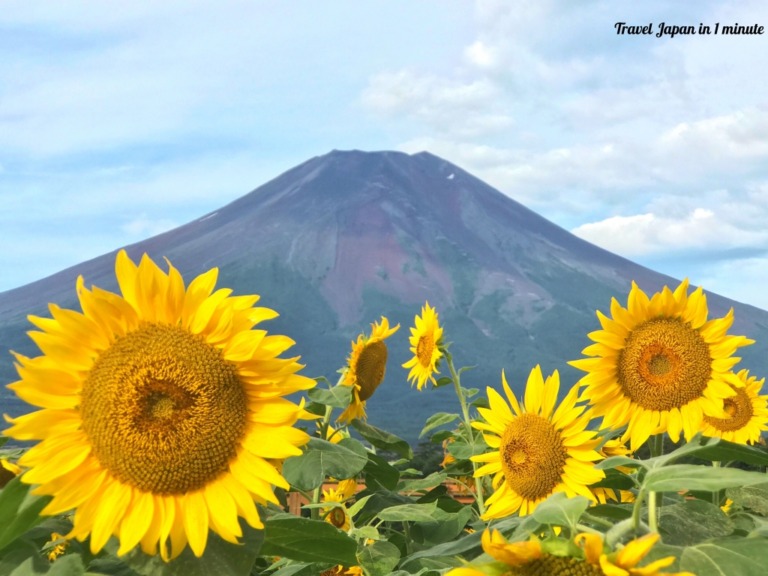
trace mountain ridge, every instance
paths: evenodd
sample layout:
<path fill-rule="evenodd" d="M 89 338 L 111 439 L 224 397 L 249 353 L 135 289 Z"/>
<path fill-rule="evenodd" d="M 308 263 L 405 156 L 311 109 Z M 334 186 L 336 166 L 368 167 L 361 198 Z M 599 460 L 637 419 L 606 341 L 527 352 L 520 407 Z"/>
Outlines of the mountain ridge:
<path fill-rule="evenodd" d="M 579 375 L 564 362 L 577 358 L 588 343 L 586 333 L 599 328 L 594 310 L 608 311 L 612 295 L 624 303 L 632 279 L 648 292 L 680 283 L 578 238 L 455 165 L 429 153 L 336 151 L 313 157 L 224 206 L 175 229 L 125 247 L 134 260 L 146 252 L 160 263 L 165 256 L 182 272 L 186 281 L 214 266 L 220 267 L 219 285 L 262 296 L 261 304 L 276 309 L 282 316 L 264 328 L 291 336 L 307 365 L 307 376 L 329 376 L 344 363 L 352 339 L 384 314 L 403 328 L 388 341 L 392 351 L 386 381 L 369 404 L 373 424 L 396 411 L 403 412 L 405 435 L 414 438 L 425 416 L 439 409 L 455 411 L 449 391 L 407 392 L 404 371 L 397 366 L 408 358 L 407 330 L 426 299 L 436 307 L 458 363 L 479 365 L 465 377 L 476 384 L 498 386 L 502 368 L 518 388 L 537 362 L 546 373 L 558 368 L 569 386 Z M 77 308 L 73 285 L 80 273 L 88 284 L 116 291 L 113 251 L 17 289 L 0 293 L 0 347 L 34 355 L 35 351 L 23 333 L 30 328 L 25 319 L 27 313 L 45 314 L 46 302 Z M 723 315 L 731 305 L 737 310 L 733 331 L 759 340 L 768 336 L 768 312 L 707 292 L 711 315 Z M 13 378 L 10 355 L 0 349 L 0 378 Z M 768 369 L 766 362 L 747 349 L 744 355 L 758 371 Z M 409 406 L 402 408 L 402 395 L 409 394 Z"/>

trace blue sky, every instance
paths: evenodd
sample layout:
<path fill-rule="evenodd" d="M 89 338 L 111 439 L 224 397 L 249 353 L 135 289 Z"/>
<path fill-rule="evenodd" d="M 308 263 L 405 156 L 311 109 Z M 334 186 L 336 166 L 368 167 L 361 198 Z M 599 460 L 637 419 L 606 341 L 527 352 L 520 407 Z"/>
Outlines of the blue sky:
<path fill-rule="evenodd" d="M 762 1 L 634 2 L 627 0 L 514 0 L 326 1 L 138 1 L 123 3 L 4 0 L 0 18 L 0 291 L 20 286 L 97 255 L 143 239 L 211 212 L 308 158 L 336 149 L 429 151 L 455 163 L 577 235 L 645 265 L 737 300 L 768 309 L 768 36 L 699 35 L 668 37 L 616 35 L 615 23 L 693 25 L 768 24 L 768 4 Z"/>

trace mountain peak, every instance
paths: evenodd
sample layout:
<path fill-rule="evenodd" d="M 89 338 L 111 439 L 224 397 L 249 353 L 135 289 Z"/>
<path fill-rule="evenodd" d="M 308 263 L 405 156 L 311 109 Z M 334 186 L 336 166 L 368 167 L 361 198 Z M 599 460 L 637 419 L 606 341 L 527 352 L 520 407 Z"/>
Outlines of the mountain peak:
<path fill-rule="evenodd" d="M 626 294 L 633 279 L 645 290 L 654 291 L 677 282 L 581 240 L 453 164 L 430 153 L 333 151 L 303 162 L 228 205 L 173 230 L 127 247 L 134 260 L 146 252 L 159 263 L 167 256 L 188 280 L 213 267 L 220 268 L 220 283 L 241 294 L 261 294 L 263 305 L 276 309 L 282 315 L 267 328 L 292 336 L 312 376 L 333 374 L 349 352 L 349 340 L 382 315 L 407 327 L 425 300 L 436 308 L 461 361 L 479 366 L 472 374 L 478 384 L 496 383 L 503 368 L 512 382 L 523 382 L 531 367 L 540 363 L 547 373 L 557 368 L 565 378 L 574 371 L 564 362 L 579 356 L 588 332 L 596 329 L 595 309 L 607 310 L 612 298 Z M 27 313 L 44 314 L 48 301 L 76 309 L 75 278 L 82 273 L 87 284 L 115 291 L 113 252 L 17 290 L 0 294 L 0 342 L 20 353 L 35 353 L 25 335 Z M 712 314 L 723 315 L 731 305 L 737 310 L 733 333 L 744 333 L 751 338 L 768 337 L 768 313 L 709 294 L 708 301 Z M 419 403 L 404 408 L 398 398 L 377 391 L 378 400 L 371 413 L 418 411 Z M 393 347 L 393 365 L 407 360 L 407 338 L 401 336 Z M 746 349 L 743 356 L 758 373 L 768 368 L 766 360 Z M 6 354 L 0 373 L 12 379 L 10 355 Z"/>

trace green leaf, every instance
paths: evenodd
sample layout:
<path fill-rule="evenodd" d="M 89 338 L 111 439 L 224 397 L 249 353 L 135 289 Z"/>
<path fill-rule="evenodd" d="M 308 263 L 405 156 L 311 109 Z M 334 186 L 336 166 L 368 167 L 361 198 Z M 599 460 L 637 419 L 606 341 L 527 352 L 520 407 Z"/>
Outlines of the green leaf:
<path fill-rule="evenodd" d="M 43 520 L 39 513 L 52 499 L 48 496 L 37 496 L 29 493 L 30 486 L 21 482 L 20 477 L 16 475 L 0 492 L 0 551 Z"/>
<path fill-rule="evenodd" d="M 401 481 L 398 490 L 404 492 L 411 492 L 427 490 L 439 485 L 443 483 L 448 477 L 448 475 L 444 473 L 434 472 L 425 478 L 415 479 L 406 479 Z"/>
<path fill-rule="evenodd" d="M 414 540 L 419 539 L 420 542 L 432 545 L 450 541 L 457 537 L 462 531 L 473 515 L 472 507 L 467 506 L 462 506 L 455 512 L 448 512 L 438 507 L 433 514 L 433 520 L 428 522 L 416 522 L 411 529 L 411 534 Z"/>
<path fill-rule="evenodd" d="M 365 506 L 368 501 L 373 495 L 371 494 L 358 499 L 357 499 L 353 505 L 349 508 L 348 508 L 347 512 L 350 517 L 354 518 L 361 509 Z"/>
<path fill-rule="evenodd" d="M 548 524 L 562 526 L 570 526 L 575 527 L 582 515 L 589 506 L 590 502 L 587 498 L 580 496 L 569 498 L 563 491 L 552 495 L 543 502 L 534 510 L 533 515 L 534 519 L 542 524 Z"/>
<path fill-rule="evenodd" d="M 40 550 L 38 546 L 25 538 L 21 538 L 16 540 L 12 546 L 6 548 L 0 552 L 0 574 L 7 575 L 13 574 L 14 576 L 43 574 L 49 569 L 49 562 L 40 554 Z"/>
<path fill-rule="evenodd" d="M 732 499 L 734 503 L 763 516 L 768 516 L 768 483 L 764 483 L 756 485 L 731 488 L 726 491 L 726 496 Z"/>
<path fill-rule="evenodd" d="M 395 545 L 387 541 L 377 541 L 368 546 L 363 546 L 357 555 L 359 565 L 362 567 L 369 576 L 389 576 L 397 565 L 400 558 L 400 551 Z"/>
<path fill-rule="evenodd" d="M 209 533 L 208 542 L 202 557 L 196 558 L 188 546 L 176 559 L 166 563 L 158 556 L 147 556 L 139 548 L 135 549 L 121 558 L 124 564 L 142 576 L 248 576 L 260 550 L 264 537 L 264 531 L 255 529 L 239 521 L 244 534 L 240 539 L 241 544 L 237 545 L 225 541 L 213 532 Z M 117 539 L 111 538 L 106 548 L 114 557 L 118 547 Z M 89 565 L 89 571 L 94 571 L 99 565 L 98 559 Z"/>
<path fill-rule="evenodd" d="M 368 522 L 374 518 L 383 510 L 393 507 L 405 504 L 412 504 L 413 500 L 396 492 L 391 492 L 379 491 L 366 497 L 367 499 L 364 504 L 359 510 L 357 516 L 355 516 L 357 525 L 362 525 Z"/>
<path fill-rule="evenodd" d="M 628 505 L 608 504 L 598 504 L 589 508 L 589 515 L 609 519 L 613 521 L 620 521 L 631 517 L 632 511 Z"/>
<path fill-rule="evenodd" d="M 467 554 L 468 558 L 472 555 L 467 553 L 471 551 L 475 552 L 480 551 L 482 530 L 478 531 L 455 540 L 434 546 L 417 552 L 403 559 L 401 563 L 401 568 L 405 569 L 412 564 L 419 564 L 422 559 L 438 557 L 454 556 Z M 513 520 L 518 520 L 518 517 Z"/>
<path fill-rule="evenodd" d="M 445 386 L 453 383 L 453 382 L 452 378 L 445 376 L 444 376 L 437 379 L 433 387 L 436 388 Z"/>
<path fill-rule="evenodd" d="M 635 479 L 635 475 L 630 476 L 620 471 L 613 469 L 608 469 L 605 471 L 606 477 L 602 480 L 590 486 L 593 487 L 599 487 L 623 490 L 629 490 L 636 487 Z"/>
<path fill-rule="evenodd" d="M 452 413 L 438 412 L 428 418 L 419 436 L 420 439 L 430 431 L 436 428 L 450 423 L 459 418 L 458 414 Z"/>
<path fill-rule="evenodd" d="M 761 538 L 744 538 L 740 539 L 730 539 L 718 542 L 711 542 L 685 548 L 682 554 L 679 565 L 681 570 L 691 572 L 699 576 L 764 576 L 768 565 L 768 540 Z"/>
<path fill-rule="evenodd" d="M 356 562 L 356 555 L 357 545 L 355 541 L 329 523 L 323 521 L 304 518 L 288 514 L 279 514 L 265 521 L 265 539 L 261 551 L 262 555 L 271 556 L 279 556 L 298 561 L 324 563 L 341 564 L 352 567 Z"/>
<path fill-rule="evenodd" d="M 709 445 L 695 452 L 695 457 L 710 461 L 731 462 L 736 461 L 741 462 L 755 466 L 768 466 L 768 454 L 762 450 L 752 446 L 734 443 L 727 441 L 721 439 L 717 444 Z"/>
<path fill-rule="evenodd" d="M 363 469 L 366 485 L 368 489 L 374 491 L 382 487 L 387 490 L 393 490 L 397 487 L 400 476 L 400 472 L 385 460 L 379 456 L 374 454 L 368 454 L 368 461 Z"/>
<path fill-rule="evenodd" d="M 377 448 L 384 450 L 392 451 L 400 455 L 401 457 L 409 459 L 413 458 L 413 452 L 409 444 L 404 440 L 395 435 L 359 420 L 360 419 L 354 419 L 351 424 L 367 441 Z"/>
<path fill-rule="evenodd" d="M 468 460 L 471 456 L 483 453 L 487 447 L 483 443 L 472 445 L 466 442 L 457 439 L 455 442 L 448 444 L 447 448 L 448 452 L 458 460 Z"/>
<path fill-rule="evenodd" d="M 311 400 L 318 403 L 338 408 L 345 408 L 350 404 L 353 387 L 340 385 L 329 389 L 317 388 L 310 389 L 307 393 Z"/>
<path fill-rule="evenodd" d="M 644 461 L 646 466 L 650 468 L 657 468 L 665 466 L 680 458 L 693 456 L 712 448 L 722 441 L 718 438 L 710 438 L 704 437 L 698 432 L 691 440 L 670 453 L 648 459 Z"/>
<path fill-rule="evenodd" d="M 344 439 L 336 444 L 316 438 L 311 438 L 305 448 L 304 454 L 286 459 L 283 466 L 282 474 L 289 483 L 300 490 L 308 491 L 321 486 L 327 476 L 341 479 L 351 478 L 362 471 L 368 461 L 368 454 L 364 447 L 356 440 L 349 438 Z"/>
<path fill-rule="evenodd" d="M 617 468 L 619 466 L 646 467 L 646 462 L 641 460 L 631 458 L 623 456 L 613 456 L 595 463 L 594 466 L 597 469 L 605 470 Z"/>
<path fill-rule="evenodd" d="M 59 558 L 50 566 L 50 570 L 46 574 L 46 576 L 82 576 L 86 573 L 82 558 L 76 554 L 69 554 Z"/>
<path fill-rule="evenodd" d="M 672 505 L 666 505 L 660 508 L 660 526 L 664 533 L 664 543 L 670 545 L 687 546 L 699 543 L 707 540 L 730 535 L 734 529 L 734 524 L 718 507 L 708 502 L 700 500 L 692 500 Z"/>
<path fill-rule="evenodd" d="M 762 473 L 729 468 L 714 468 L 707 466 L 684 464 L 677 464 L 649 470 L 643 482 L 643 489 L 650 491 L 665 491 L 700 490 L 713 492 L 722 489 L 764 483 L 766 479 L 766 475 Z"/>
<path fill-rule="evenodd" d="M 363 526 L 356 528 L 352 529 L 349 533 L 350 537 L 360 540 L 372 540 L 377 541 L 381 539 L 381 536 L 378 530 L 373 526 Z"/>
<path fill-rule="evenodd" d="M 437 501 L 424 504 L 404 504 L 387 508 L 378 512 L 378 517 L 384 521 L 394 521 L 398 522 L 413 521 L 431 522 L 435 519 L 434 515 L 437 508 Z"/>

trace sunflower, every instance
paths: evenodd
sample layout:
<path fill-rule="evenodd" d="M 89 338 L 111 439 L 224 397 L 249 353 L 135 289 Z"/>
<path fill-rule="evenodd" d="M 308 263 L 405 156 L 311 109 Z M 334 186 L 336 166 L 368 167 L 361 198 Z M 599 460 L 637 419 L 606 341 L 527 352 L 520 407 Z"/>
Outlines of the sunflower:
<path fill-rule="evenodd" d="M 65 554 L 66 551 L 69 546 L 69 541 L 62 535 L 56 532 L 52 532 L 50 541 L 46 543 L 44 550 L 47 550 L 47 557 L 49 562 L 53 562 L 59 557 Z"/>
<path fill-rule="evenodd" d="M 700 287 L 688 296 L 688 282 L 686 278 L 674 292 L 667 287 L 650 298 L 633 282 L 626 310 L 613 298 L 611 304 L 612 319 L 597 311 L 602 328 L 589 334 L 594 343 L 583 350 L 583 354 L 592 357 L 569 362 L 573 366 L 588 373 L 579 383 L 585 387 L 583 397 L 588 398 L 595 416 L 603 418 L 602 427 L 616 429 L 627 425 L 623 440 L 631 439 L 631 448 L 634 452 L 653 434 L 667 432 L 673 441 L 678 441 L 682 430 L 687 441 L 700 430 L 705 415 L 724 419 L 723 400 L 736 394 L 734 390 L 745 384 L 729 371 L 740 359 L 732 356 L 737 348 L 754 343 L 745 337 L 728 335 L 727 331 L 733 322 L 733 309 L 724 317 L 707 321 L 708 310 L 705 296 Z"/>
<path fill-rule="evenodd" d="M 486 442 L 494 451 L 471 457 L 473 461 L 486 463 L 475 472 L 476 477 L 493 474 L 494 493 L 486 502 L 488 508 L 483 516 L 485 520 L 504 517 L 517 511 L 521 517 L 532 512 L 539 503 L 555 492 L 565 492 L 569 497 L 579 495 L 595 500 L 588 487 L 604 478 L 604 472 L 594 468 L 592 462 L 602 459 L 596 449 L 600 442 L 595 432 L 586 429 L 589 419 L 576 404 L 578 389 L 574 386 L 556 410 L 555 406 L 559 389 L 559 375 L 556 371 L 544 381 L 539 365 L 530 372 L 525 392 L 524 407 L 520 406 L 502 372 L 502 382 L 509 404 L 492 387 L 487 389 L 490 408 L 477 408 L 485 422 L 473 422 L 473 427 L 482 431 Z"/>
<path fill-rule="evenodd" d="M 486 576 L 490 575 L 521 576 L 695 576 L 688 572 L 668 573 L 659 571 L 675 562 L 675 556 L 666 557 L 641 567 L 636 566 L 650 551 L 659 538 L 659 534 L 650 534 L 627 543 L 619 552 L 605 554 L 602 536 L 595 534 L 578 534 L 572 543 L 566 543 L 570 549 L 561 546 L 562 540 L 556 540 L 554 548 L 561 554 L 551 554 L 544 551 L 548 543 L 543 544 L 537 540 L 521 542 L 508 542 L 498 530 L 486 530 L 482 536 L 482 546 L 485 553 L 492 557 L 495 562 L 474 564 L 451 570 L 444 576 Z M 570 551 L 574 555 L 562 555 L 562 551 Z"/>
<path fill-rule="evenodd" d="M 326 521 L 330 523 L 340 530 L 347 531 L 351 528 L 351 520 L 343 503 L 350 497 L 343 486 L 339 485 L 336 489 L 330 488 L 322 492 L 323 498 L 323 502 L 332 504 L 329 506 L 323 507 L 322 512 Z"/>
<path fill-rule="evenodd" d="M 363 576 L 363 569 L 359 566 L 345 567 L 341 565 L 338 565 L 321 573 L 320 576 Z"/>
<path fill-rule="evenodd" d="M 442 340 L 443 330 L 438 321 L 438 316 L 434 309 L 426 302 L 421 311 L 421 316 L 415 316 L 415 327 L 410 328 L 411 335 L 409 339 L 410 349 L 414 356 L 401 366 L 405 368 L 409 368 L 408 381 L 417 384 L 417 389 L 421 390 L 426 384 L 427 378 L 434 384 L 437 384 L 433 374 L 439 373 L 436 366 L 444 354 L 439 348 Z"/>
<path fill-rule="evenodd" d="M 604 504 L 609 501 L 624 503 L 630 503 L 635 501 L 635 495 L 632 491 L 622 489 L 616 490 L 611 488 L 592 486 L 590 489 L 600 504 Z M 604 443 L 598 450 L 603 458 L 607 458 L 615 456 L 620 456 L 631 457 L 632 453 L 619 438 L 611 438 Z M 633 474 L 635 471 L 633 468 L 625 466 L 617 466 L 616 470 L 627 475 Z"/>
<path fill-rule="evenodd" d="M 15 477 L 22 472 L 21 468 L 3 456 L 0 460 L 0 488 L 2 488 Z"/>
<path fill-rule="evenodd" d="M 388 353 L 387 347 L 384 340 L 393 334 L 399 329 L 399 325 L 390 329 L 387 317 L 382 317 L 380 323 L 372 323 L 371 335 L 367 337 L 363 334 L 359 335 L 357 341 L 352 343 L 352 348 L 344 374 L 342 384 L 353 388 L 351 403 L 337 419 L 342 422 L 347 423 L 356 418 L 366 419 L 365 406 L 367 399 L 371 397 L 384 378 Z"/>
<path fill-rule="evenodd" d="M 724 408 L 727 418 L 718 418 L 705 415 L 702 430 L 704 435 L 712 437 L 720 437 L 728 441 L 745 444 L 757 442 L 761 437 L 763 431 L 768 430 L 768 396 L 759 394 L 766 379 L 757 380 L 755 376 L 749 376 L 749 370 L 741 370 L 736 375 L 744 386 L 732 388 L 736 394 L 724 400 Z"/>
<path fill-rule="evenodd" d="M 43 409 L 11 420 L 6 434 L 18 440 L 40 440 L 18 462 L 29 470 L 21 477 L 25 483 L 38 485 L 33 492 L 54 497 L 42 512 L 54 516 L 74 509 L 73 528 L 66 538 L 90 539 L 90 550 L 96 554 L 113 534 L 119 538 L 119 556 L 139 545 L 146 554 L 160 554 L 165 561 L 177 556 L 188 544 L 197 557 L 204 553 L 210 529 L 234 544 L 242 534 L 238 515 L 254 528 L 264 528 L 254 503 L 277 502 L 272 486 L 290 487 L 271 462 L 299 454 L 309 435 L 291 426 L 306 412 L 282 396 L 313 387 L 316 382 L 298 374 L 297 358 L 278 358 L 294 341 L 252 327 L 277 315 L 273 310 L 254 306 L 259 296 L 230 296 L 231 289 L 214 290 L 218 272 L 215 268 L 195 278 L 186 289 L 180 273 L 169 263 L 166 274 L 145 254 L 137 266 L 123 250 L 116 256 L 116 275 L 122 296 L 94 287 L 88 291 L 81 276 L 77 281 L 77 293 L 83 313 L 50 305 L 51 318 L 29 317 L 40 330 L 28 333 L 44 354 L 33 358 L 15 355 L 20 379 L 9 386 L 20 398 Z"/>

